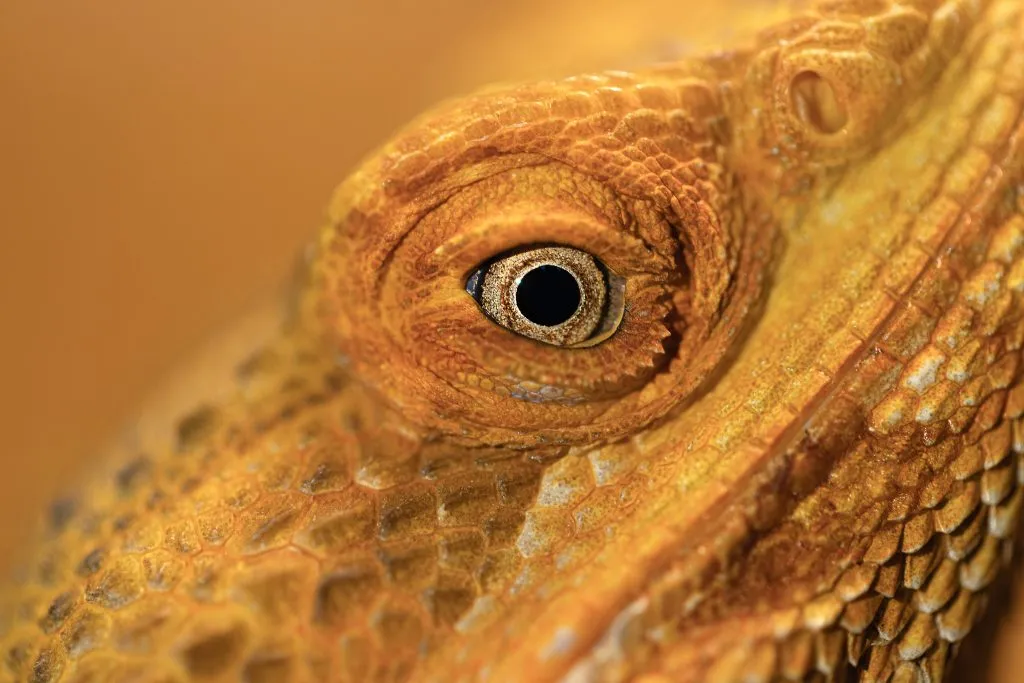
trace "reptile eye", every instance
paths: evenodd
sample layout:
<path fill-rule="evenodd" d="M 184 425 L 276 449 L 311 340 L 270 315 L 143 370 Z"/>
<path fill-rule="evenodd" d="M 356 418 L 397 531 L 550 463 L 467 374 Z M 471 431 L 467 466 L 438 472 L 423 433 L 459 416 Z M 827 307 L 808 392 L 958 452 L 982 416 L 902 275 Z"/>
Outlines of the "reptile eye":
<path fill-rule="evenodd" d="M 746 336 L 745 322 L 761 294 L 768 251 L 777 234 L 733 207 L 742 203 L 739 178 L 721 163 L 716 96 L 701 86 L 684 91 L 613 90 L 582 81 L 539 91 L 514 91 L 491 116 L 432 120 L 384 150 L 337 191 L 314 278 L 318 295 L 304 300 L 303 309 L 337 348 L 345 367 L 402 412 L 409 423 L 458 440 L 506 446 L 568 445 L 620 439 L 664 416 L 717 376 L 714 371 Z M 551 108 L 535 108 L 536 98 L 551 96 Z M 610 95 L 615 110 L 603 109 Z"/>
<path fill-rule="evenodd" d="M 586 252 L 572 247 L 548 246 L 509 251 L 489 260 L 477 268 L 467 280 L 466 289 L 474 298 L 487 316 L 500 325 L 523 336 L 556 346 L 571 347 L 592 346 L 610 337 L 619 326 L 623 316 L 625 280 L 612 272 L 598 259 Z"/>

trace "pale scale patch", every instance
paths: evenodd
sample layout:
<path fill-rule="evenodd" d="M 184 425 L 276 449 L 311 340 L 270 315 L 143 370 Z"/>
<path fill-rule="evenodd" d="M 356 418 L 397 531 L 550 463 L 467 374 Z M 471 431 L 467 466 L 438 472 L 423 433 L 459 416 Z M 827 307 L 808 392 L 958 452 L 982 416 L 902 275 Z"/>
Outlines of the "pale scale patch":
<path fill-rule="evenodd" d="M 1009 265 L 1016 259 L 1024 245 L 1024 217 L 1018 214 L 1014 216 L 1000 226 L 993 235 L 988 250 L 988 259 L 997 260 Z"/>
<path fill-rule="evenodd" d="M 903 386 L 913 390 L 919 394 L 923 393 L 935 383 L 939 370 L 946 361 L 946 356 L 934 347 L 927 347 L 908 364 L 903 380 Z"/>
<path fill-rule="evenodd" d="M 579 456 L 566 456 L 547 469 L 542 479 L 535 504 L 541 507 L 556 507 L 576 505 L 593 489 L 593 482 L 591 476 L 592 465 L 590 459 Z"/>
<path fill-rule="evenodd" d="M 972 274 L 963 285 L 962 293 L 967 302 L 981 309 L 999 292 L 1005 272 L 1003 266 L 996 262 L 989 261 L 985 263 Z"/>

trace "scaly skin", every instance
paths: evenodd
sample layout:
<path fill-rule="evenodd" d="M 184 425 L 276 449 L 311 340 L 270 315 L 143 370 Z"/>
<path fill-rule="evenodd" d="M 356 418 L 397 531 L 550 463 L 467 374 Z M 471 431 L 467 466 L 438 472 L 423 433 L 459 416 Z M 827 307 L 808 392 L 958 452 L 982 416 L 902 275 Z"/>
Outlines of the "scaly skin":
<path fill-rule="evenodd" d="M 377 680 L 613 681 L 942 680 L 958 645 L 984 613 L 988 589 L 1008 562 L 1023 500 L 1024 394 L 1020 365 L 1024 331 L 1024 16 L 1017 0 L 887 1 L 830 2 L 763 33 L 753 45 L 636 73 L 612 73 L 488 92 L 443 106 L 397 136 L 340 187 L 289 318 L 278 335 L 241 365 L 234 390 L 222 398 L 192 396 L 198 408 L 179 421 L 176 440 L 111 458 L 109 470 L 74 500 L 56 505 L 44 540 L 0 609 L 5 681 Z M 511 247 L 552 242 L 585 248 L 626 279 L 626 314 L 615 336 L 591 348 L 563 349 L 519 338 L 487 319 L 463 288 L 475 265 Z"/>

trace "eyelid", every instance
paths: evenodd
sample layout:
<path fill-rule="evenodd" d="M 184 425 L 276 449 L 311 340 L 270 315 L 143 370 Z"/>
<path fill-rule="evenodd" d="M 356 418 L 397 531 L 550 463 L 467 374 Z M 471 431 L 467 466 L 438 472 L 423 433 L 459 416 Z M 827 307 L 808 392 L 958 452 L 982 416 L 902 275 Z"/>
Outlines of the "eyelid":
<path fill-rule="evenodd" d="M 625 311 L 626 287 L 626 279 L 610 270 L 606 269 L 607 286 L 605 312 L 599 325 L 589 338 L 570 346 L 570 348 L 586 348 L 595 346 L 611 337 L 618 329 L 622 321 Z"/>
<path fill-rule="evenodd" d="M 579 216 L 567 211 L 548 211 L 533 205 L 533 213 L 543 215 L 542 222 L 529 215 L 507 215 L 465 226 L 434 249 L 432 256 L 437 269 L 465 280 L 483 263 L 494 259 L 494 253 L 501 254 L 514 251 L 524 244 L 537 245 L 557 245 L 579 249 L 595 256 L 605 267 L 623 277 L 646 273 L 659 266 L 665 269 L 673 267 L 640 239 L 615 228 L 598 224 L 587 216 Z"/>

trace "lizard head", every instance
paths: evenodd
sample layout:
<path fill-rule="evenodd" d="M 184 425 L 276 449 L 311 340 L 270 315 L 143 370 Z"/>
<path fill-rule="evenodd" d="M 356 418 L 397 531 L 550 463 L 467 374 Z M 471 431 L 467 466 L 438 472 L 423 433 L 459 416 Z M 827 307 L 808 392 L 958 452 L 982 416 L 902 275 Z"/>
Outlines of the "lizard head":
<path fill-rule="evenodd" d="M 936 6 L 837 2 L 763 33 L 754 47 L 637 73 L 613 73 L 482 93 L 431 111 L 391 141 L 339 188 L 332 205 L 332 224 L 323 236 L 306 314 L 357 379 L 402 428 L 473 459 L 483 451 L 543 456 L 549 464 L 516 542 L 523 564 L 511 589 L 519 603 L 552 602 L 543 608 L 517 609 L 499 635 L 464 640 L 461 656 L 555 672 L 572 664 L 580 675 L 634 665 L 682 634 L 704 640 L 665 670 L 696 670 L 741 643 L 748 654 L 793 635 L 835 629 L 846 605 L 871 591 L 830 592 L 846 571 L 867 586 L 889 565 L 923 549 L 938 553 L 927 485 L 946 486 L 927 466 L 927 453 L 950 458 L 999 422 L 974 420 L 994 386 L 980 366 L 962 371 L 981 325 L 988 339 L 1018 328 L 1019 293 L 1003 285 L 1019 271 L 1020 201 L 1006 175 L 1019 176 L 1019 151 L 1011 144 L 1020 107 L 1018 95 L 1001 98 L 991 79 L 1004 80 L 1020 57 L 995 27 L 1010 21 L 998 9 L 964 1 Z M 997 384 L 1008 388 L 1017 363 L 1005 342 L 991 342 L 985 368 L 1008 364 Z M 928 532 L 871 556 L 873 538 L 900 536 L 911 517 Z M 906 591 L 924 583 L 939 562 L 920 561 Z M 863 632 L 874 614 L 850 616 L 849 632 Z M 897 594 L 885 586 L 871 596 L 874 607 Z M 926 647 L 941 641 L 931 620 Z M 821 601 L 825 615 L 801 610 Z M 864 643 L 846 655 L 856 665 Z"/>
<path fill-rule="evenodd" d="M 0 600 L 3 670 L 18 680 L 175 680 L 307 680 L 688 681 L 849 680 L 940 680 L 956 646 L 978 620 L 1021 513 L 1024 398 L 1019 368 L 1024 338 L 1024 77 L 1022 8 L 1016 0 L 826 2 L 736 49 L 651 69 L 485 91 L 426 113 L 367 160 L 338 188 L 290 322 L 281 337 L 243 365 L 232 396 L 179 422 L 175 440 L 112 463 L 70 506 L 58 506 L 24 582 Z"/>
<path fill-rule="evenodd" d="M 853 264 L 865 246 L 853 243 L 874 223 L 907 218 L 907 207 L 893 205 L 895 194 L 927 194 L 926 182 L 896 183 L 893 174 L 935 164 L 916 138 L 900 144 L 907 129 L 928 111 L 932 86 L 964 38 L 970 9 L 953 6 L 933 18 L 917 9 L 882 6 L 853 9 L 844 6 L 767 31 L 760 47 L 638 73 L 612 73 L 488 92 L 441 106 L 399 134 L 343 184 L 332 203 L 332 225 L 323 235 L 310 316 L 366 386 L 401 412 L 417 430 L 478 445 L 586 444 L 634 436 L 682 409 L 732 357 L 757 323 L 777 264 L 790 239 L 813 236 L 818 252 L 847 249 Z M 895 163 L 912 147 L 915 158 L 900 168 Z M 820 303 L 820 293 L 806 290 L 806 304 Z"/>

